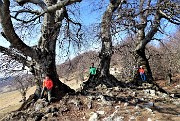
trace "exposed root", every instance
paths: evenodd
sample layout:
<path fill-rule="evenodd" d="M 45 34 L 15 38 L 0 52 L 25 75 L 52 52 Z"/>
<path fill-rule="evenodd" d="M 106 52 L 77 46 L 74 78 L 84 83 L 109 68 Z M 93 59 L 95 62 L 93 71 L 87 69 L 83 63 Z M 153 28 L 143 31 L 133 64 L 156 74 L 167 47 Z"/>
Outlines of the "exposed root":
<path fill-rule="evenodd" d="M 52 100 L 53 102 L 58 101 L 64 97 L 67 93 L 71 95 L 75 94 L 75 90 L 71 89 L 70 87 L 59 81 L 60 82 L 58 87 L 57 88 L 55 87 L 52 92 Z M 29 97 L 21 106 L 17 111 L 25 110 L 25 109 L 29 108 L 30 105 L 31 107 L 31 104 L 35 103 L 39 98 L 40 97 L 36 95 L 38 94 L 33 94 L 29 96 Z"/>
<path fill-rule="evenodd" d="M 29 108 L 30 105 L 36 101 L 37 101 L 38 97 L 37 99 L 37 96 L 34 94 L 30 95 L 29 97 L 21 106 L 17 111 L 25 110 L 25 109 Z"/>
<path fill-rule="evenodd" d="M 83 83 L 83 90 L 86 90 L 94 88 L 101 84 L 104 85 L 109 88 L 114 87 L 124 87 L 122 88 L 126 87 L 126 84 L 117 80 L 113 75 L 109 75 L 107 76 L 101 77 L 98 75 L 97 75 L 94 77 L 89 78 L 86 82 Z"/>
<path fill-rule="evenodd" d="M 156 90 L 154 91 L 159 91 L 163 93 L 165 93 L 169 95 L 169 92 L 168 92 L 162 88 L 155 82 L 151 82 L 150 84 L 152 84 L 152 89 Z"/>

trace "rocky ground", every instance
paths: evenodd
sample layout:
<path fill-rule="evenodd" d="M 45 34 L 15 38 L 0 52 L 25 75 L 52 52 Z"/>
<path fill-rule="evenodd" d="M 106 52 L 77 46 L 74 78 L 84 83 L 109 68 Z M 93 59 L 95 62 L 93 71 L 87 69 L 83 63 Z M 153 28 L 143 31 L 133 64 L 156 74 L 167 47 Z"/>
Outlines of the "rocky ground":
<path fill-rule="evenodd" d="M 158 84 L 162 86 L 167 91 L 173 94 L 168 95 L 159 91 L 156 91 L 150 88 L 152 85 L 145 83 L 137 88 L 132 89 L 128 88 L 124 88 L 118 87 L 108 88 L 104 85 L 100 85 L 94 89 L 89 90 L 81 93 L 77 93 L 77 95 L 67 95 L 60 101 L 49 104 L 44 99 L 40 99 L 36 102 L 31 104 L 29 109 L 22 111 L 12 112 L 2 119 L 4 121 L 18 121 L 16 120 L 23 121 L 180 121 L 180 99 L 178 94 L 180 94 L 180 87 L 179 82 L 175 82 L 170 85 L 166 85 L 160 81 Z"/>

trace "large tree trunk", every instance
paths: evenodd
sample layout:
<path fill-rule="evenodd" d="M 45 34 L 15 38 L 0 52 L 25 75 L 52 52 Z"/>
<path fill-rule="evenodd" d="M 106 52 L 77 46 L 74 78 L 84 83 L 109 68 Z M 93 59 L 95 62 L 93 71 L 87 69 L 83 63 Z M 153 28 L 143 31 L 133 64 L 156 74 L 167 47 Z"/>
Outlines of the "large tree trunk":
<path fill-rule="evenodd" d="M 102 46 L 101 51 L 99 56 L 101 60 L 100 63 L 100 77 L 105 77 L 109 76 L 110 60 L 111 62 L 112 52 L 112 43 L 111 30 L 110 32 L 111 28 L 111 21 L 113 12 L 112 9 L 113 8 L 109 9 L 104 13 L 102 20 L 101 31 L 101 36 Z"/>
<path fill-rule="evenodd" d="M 40 96 L 42 87 L 42 83 L 43 79 L 46 74 L 50 75 L 50 77 L 52 80 L 54 84 L 54 86 L 52 90 L 52 96 L 56 98 L 57 99 L 61 98 L 64 94 L 69 93 L 74 93 L 74 90 L 69 87 L 61 82 L 59 79 L 59 77 L 57 73 L 56 68 L 55 62 L 52 62 L 56 59 L 52 59 L 56 56 L 49 54 L 48 55 L 40 60 L 39 61 L 39 62 L 34 65 L 34 75 L 36 79 L 36 89 L 35 94 L 38 98 Z M 48 63 L 45 63 L 46 62 Z"/>
<path fill-rule="evenodd" d="M 161 15 L 160 16 L 158 11 L 157 10 L 154 21 L 153 22 L 153 27 L 152 25 L 150 31 L 146 32 L 148 33 L 145 32 L 147 25 L 147 17 L 149 16 L 147 16 L 142 13 L 140 13 L 140 23 L 141 24 L 137 25 L 138 32 L 137 30 L 137 44 L 135 50 L 135 56 L 137 63 L 139 69 L 140 65 L 141 67 L 142 65 L 145 70 L 145 72 L 148 82 L 152 82 L 153 80 L 153 78 L 149 63 L 147 58 L 146 57 L 145 50 L 146 46 L 152 39 L 157 32 L 160 25 Z M 137 74 L 134 77 L 134 81 L 137 82 L 139 81 L 140 75 L 139 77 L 139 73 L 137 70 Z M 141 2 L 140 9 L 142 9 L 143 5 L 144 2 Z"/>
<path fill-rule="evenodd" d="M 61 99 L 64 95 L 68 93 L 70 94 L 74 94 L 76 92 L 68 86 L 63 83 L 59 80 L 59 77 L 56 70 L 56 66 L 54 60 L 55 62 L 55 55 L 49 53 L 43 54 L 41 52 L 41 59 L 40 59 L 36 62 L 35 60 L 34 62 L 31 67 L 32 67 L 31 71 L 35 77 L 35 81 L 36 87 L 35 93 L 28 98 L 22 105 L 18 110 L 22 110 L 26 109 L 35 101 L 40 98 L 41 94 L 42 86 L 44 77 L 46 74 L 50 75 L 51 80 L 52 79 L 54 86 L 52 90 L 52 94 L 53 100 L 51 101 L 55 101 Z"/>
<path fill-rule="evenodd" d="M 138 67 L 143 66 L 143 67 L 145 70 L 146 77 L 148 82 L 154 81 L 153 80 L 152 74 L 148 59 L 147 59 L 144 48 L 143 50 L 136 50 L 135 52 L 137 57 L 136 60 L 137 58 Z M 137 73 L 135 77 L 136 80 L 139 80 L 139 76 L 140 78 L 138 71 L 137 72 Z"/>
<path fill-rule="evenodd" d="M 109 71 L 111 59 L 113 53 L 112 48 L 112 42 L 111 27 L 111 23 L 113 12 L 119 7 L 117 6 L 122 6 L 119 4 L 123 4 L 121 2 L 121 0 L 117 0 L 117 1 L 110 3 L 107 9 L 103 15 L 101 25 L 101 36 L 102 46 L 100 54 L 99 53 L 100 63 L 99 68 L 97 73 L 94 79 L 89 78 L 84 84 L 84 85 L 83 89 L 94 88 L 100 84 L 103 84 L 107 86 L 107 87 L 120 86 L 125 86 L 119 82 L 113 75 L 111 75 Z"/>
<path fill-rule="evenodd" d="M 66 12 L 65 8 L 63 8 L 59 10 L 58 11 L 46 13 L 44 16 L 44 22 L 42 26 L 42 35 L 38 44 L 37 50 L 38 56 L 39 57 L 34 59 L 35 63 L 34 68 L 36 73 L 34 74 L 38 81 L 37 86 L 36 93 L 37 95 L 41 94 L 39 93 L 42 87 L 42 77 L 44 77 L 44 75 L 48 74 L 52 80 L 54 84 L 54 86 L 52 92 L 52 96 L 56 97 L 56 98 L 64 96 L 62 95 L 69 92 L 73 92 L 75 91 L 69 88 L 71 87 L 69 87 L 61 82 L 60 82 L 58 74 L 57 74 L 55 58 L 56 56 L 56 44 L 57 38 L 59 34 L 63 19 L 64 19 Z M 57 3 L 51 0 L 47 0 L 49 1 L 46 1 L 48 6 L 50 6 Z"/>
<path fill-rule="evenodd" d="M 145 44 L 144 45 L 145 37 L 146 37 L 145 34 L 145 30 L 146 24 L 143 25 L 139 28 L 137 29 L 139 29 L 137 33 L 137 43 L 135 51 L 135 57 L 137 62 L 136 62 L 139 69 L 140 65 L 141 67 L 142 65 L 145 70 L 145 73 L 147 81 L 151 82 L 152 81 L 153 81 L 152 73 L 149 65 L 149 62 L 146 56 L 145 52 L 145 48 L 147 43 Z M 138 70 L 137 71 L 137 72 L 134 77 L 134 80 L 137 85 L 139 81 L 140 83 L 141 81 L 140 76 Z M 142 22 L 144 21 L 142 18 Z M 149 41 L 152 39 L 150 38 L 147 39 L 151 39 Z"/>
<path fill-rule="evenodd" d="M 52 97 L 57 100 L 61 98 L 67 93 L 75 93 L 75 91 L 68 86 L 61 82 L 57 73 L 56 66 L 55 58 L 56 56 L 56 44 L 57 38 L 59 34 L 62 23 L 67 11 L 65 11 L 65 7 L 57 11 L 45 13 L 44 17 L 44 21 L 42 26 L 41 33 L 42 33 L 40 39 L 36 48 L 35 47 L 36 55 L 38 55 L 34 58 L 32 58 L 32 64 L 31 66 L 33 75 L 35 76 L 36 84 L 36 90 L 34 94 L 31 98 L 33 97 L 36 101 L 41 95 L 42 85 L 43 79 L 46 74 L 50 75 L 51 80 L 52 79 L 54 86 L 51 93 L 52 93 Z M 29 104 L 29 103 L 31 100 L 30 99 L 26 101 L 20 109 L 25 109 Z M 47 6 L 52 6 L 50 5 L 56 4 L 56 0 L 55 2 L 51 0 L 46 0 Z"/>

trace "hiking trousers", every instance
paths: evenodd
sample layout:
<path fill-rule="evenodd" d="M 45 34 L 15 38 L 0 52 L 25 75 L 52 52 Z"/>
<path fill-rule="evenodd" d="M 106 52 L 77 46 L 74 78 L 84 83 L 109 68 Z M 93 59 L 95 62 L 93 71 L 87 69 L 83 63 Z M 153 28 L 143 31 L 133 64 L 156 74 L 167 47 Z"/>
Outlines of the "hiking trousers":
<path fill-rule="evenodd" d="M 143 72 L 142 74 L 140 74 L 142 81 L 146 81 L 146 76 Z"/>
<path fill-rule="evenodd" d="M 51 102 L 51 90 L 49 90 L 45 87 L 43 87 L 40 98 L 43 98 L 44 96 L 45 90 L 47 92 L 48 100 L 48 102 Z"/>

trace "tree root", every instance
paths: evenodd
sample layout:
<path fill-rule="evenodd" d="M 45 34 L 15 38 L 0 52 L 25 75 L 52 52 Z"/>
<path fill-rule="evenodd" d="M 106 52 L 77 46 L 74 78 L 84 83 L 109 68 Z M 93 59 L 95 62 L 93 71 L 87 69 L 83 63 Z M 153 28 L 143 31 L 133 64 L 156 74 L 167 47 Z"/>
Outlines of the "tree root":
<path fill-rule="evenodd" d="M 101 84 L 104 85 L 109 88 L 114 87 L 124 87 L 122 88 L 126 87 L 126 84 L 117 80 L 114 76 L 110 74 L 110 75 L 102 77 L 101 77 L 98 75 L 97 75 L 94 77 L 90 77 L 87 81 L 83 83 L 83 87 L 82 91 L 91 89 L 96 87 Z"/>
<path fill-rule="evenodd" d="M 37 101 L 38 97 L 34 94 L 30 95 L 29 97 L 21 106 L 17 111 L 21 111 L 29 108 L 30 105 L 36 101 Z"/>
<path fill-rule="evenodd" d="M 59 101 L 62 97 L 66 95 L 66 94 L 73 95 L 75 94 L 75 90 L 70 88 L 70 87 L 59 81 L 58 85 L 60 86 L 56 86 L 59 88 L 54 88 L 52 95 L 53 102 L 55 101 Z M 29 97 L 21 106 L 17 111 L 19 111 L 24 110 L 29 108 L 30 105 L 31 107 L 31 104 L 35 103 L 39 98 L 39 96 L 35 93 L 29 96 Z"/>
<path fill-rule="evenodd" d="M 90 78 L 85 82 L 83 84 L 83 89 L 80 91 L 83 91 L 81 92 L 86 91 L 90 89 L 93 89 L 99 85 L 102 84 L 102 85 L 106 85 L 107 88 L 116 87 L 126 88 L 127 87 L 131 89 L 138 89 L 139 84 L 138 86 L 137 83 L 129 82 L 131 83 L 126 83 L 119 81 L 112 75 L 110 75 L 106 77 L 99 77 L 99 75 L 95 76 L 94 78 Z M 169 92 L 160 87 L 158 84 L 153 81 L 147 83 L 151 84 L 153 85 L 149 88 L 154 90 L 157 91 L 161 91 L 159 92 L 164 93 L 170 96 Z"/>
<path fill-rule="evenodd" d="M 154 89 L 156 91 L 160 91 L 161 92 L 169 95 L 169 92 L 168 92 L 162 88 L 155 82 L 153 82 L 153 81 L 148 83 L 152 84 L 152 88 L 150 89 Z"/>

